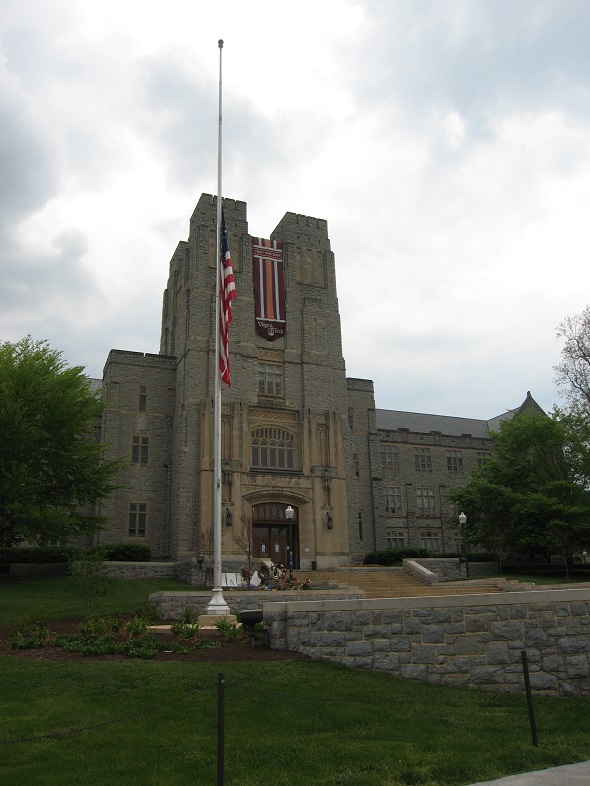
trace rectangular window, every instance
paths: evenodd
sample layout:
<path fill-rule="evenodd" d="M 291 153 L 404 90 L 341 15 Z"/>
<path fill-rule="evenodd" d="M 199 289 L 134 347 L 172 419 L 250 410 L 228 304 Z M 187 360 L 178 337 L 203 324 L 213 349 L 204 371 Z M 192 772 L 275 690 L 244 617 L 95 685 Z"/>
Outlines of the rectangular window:
<path fill-rule="evenodd" d="M 132 537 L 145 537 L 146 533 L 147 517 L 147 503 L 133 502 L 129 504 L 129 511 L 128 534 Z"/>
<path fill-rule="evenodd" d="M 148 465 L 149 447 L 149 437 L 146 436 L 132 435 L 132 465 Z"/>
<path fill-rule="evenodd" d="M 447 470 L 450 472 L 463 472 L 463 467 L 462 452 L 457 450 L 446 450 Z"/>
<path fill-rule="evenodd" d="M 487 451 L 480 451 L 476 453 L 477 459 L 477 466 L 480 468 L 484 466 L 491 458 L 491 452 Z"/>
<path fill-rule="evenodd" d="M 355 476 L 360 478 L 360 465 L 359 454 L 357 453 L 353 453 L 353 460 Z"/>
<path fill-rule="evenodd" d="M 382 445 L 381 458 L 383 471 L 395 472 L 399 472 L 399 454 L 397 446 L 389 445 Z"/>
<path fill-rule="evenodd" d="M 283 397 L 283 367 L 279 364 L 259 362 L 259 394 L 279 397 Z"/>
<path fill-rule="evenodd" d="M 147 386 L 143 385 L 140 385 L 139 388 L 138 411 L 141 412 L 146 412 L 147 408 Z"/>
<path fill-rule="evenodd" d="M 386 514 L 402 514 L 402 502 L 401 487 L 385 487 L 385 510 Z"/>
<path fill-rule="evenodd" d="M 436 515 L 436 510 L 434 490 L 426 488 L 416 488 L 417 516 L 426 516 L 431 517 Z"/>
<path fill-rule="evenodd" d="M 415 464 L 415 469 L 418 471 L 432 471 L 432 463 L 431 452 L 429 448 L 415 448 L 414 452 Z"/>

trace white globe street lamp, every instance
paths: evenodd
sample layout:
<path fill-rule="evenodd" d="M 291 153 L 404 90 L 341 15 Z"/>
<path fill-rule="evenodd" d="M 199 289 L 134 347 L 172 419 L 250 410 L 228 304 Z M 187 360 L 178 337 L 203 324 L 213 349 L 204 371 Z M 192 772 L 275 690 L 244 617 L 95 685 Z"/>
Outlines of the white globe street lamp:
<path fill-rule="evenodd" d="M 288 546 L 289 552 L 288 558 L 289 572 L 289 578 L 291 582 L 293 578 L 293 559 L 292 522 L 294 518 L 295 512 L 293 508 L 289 505 L 285 511 L 285 515 L 288 521 L 289 525 L 289 542 Z"/>
<path fill-rule="evenodd" d="M 462 528 L 464 549 L 465 557 L 464 557 L 466 572 L 466 578 L 469 579 L 470 577 L 469 569 L 468 552 L 468 546 L 466 532 L 466 527 L 467 517 L 462 511 L 459 517 L 459 522 Z"/>

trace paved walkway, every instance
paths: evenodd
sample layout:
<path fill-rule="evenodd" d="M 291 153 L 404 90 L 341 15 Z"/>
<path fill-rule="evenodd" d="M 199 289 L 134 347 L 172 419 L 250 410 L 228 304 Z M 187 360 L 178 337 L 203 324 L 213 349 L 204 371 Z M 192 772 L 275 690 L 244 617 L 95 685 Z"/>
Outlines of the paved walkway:
<path fill-rule="evenodd" d="M 513 775 L 491 781 L 480 782 L 469 786 L 590 786 L 590 761 L 550 768 L 523 774 Z"/>

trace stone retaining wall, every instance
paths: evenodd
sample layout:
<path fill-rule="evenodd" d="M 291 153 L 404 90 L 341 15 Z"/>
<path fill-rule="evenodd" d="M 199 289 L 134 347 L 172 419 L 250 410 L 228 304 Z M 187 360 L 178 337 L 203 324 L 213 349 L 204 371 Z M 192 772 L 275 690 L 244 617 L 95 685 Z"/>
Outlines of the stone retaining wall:
<path fill-rule="evenodd" d="M 335 661 L 350 667 L 387 671 L 402 678 L 460 686 L 474 686 L 503 691 L 523 690 L 521 651 L 526 650 L 530 664 L 531 684 L 534 691 L 554 695 L 590 695 L 590 588 L 486 595 L 454 596 L 345 601 L 285 602 L 265 605 L 263 609 L 272 647 L 301 652 L 315 658 Z"/>
<path fill-rule="evenodd" d="M 466 578 L 466 566 L 464 561 L 460 561 L 459 558 L 421 558 L 403 559 L 403 565 L 409 572 L 413 572 L 411 563 L 416 563 L 434 574 L 438 581 L 453 581 Z M 496 575 L 498 571 L 498 565 L 495 561 L 485 562 L 473 562 L 469 561 L 469 572 L 471 578 L 490 576 Z M 421 576 L 417 576 L 423 580 L 425 579 Z"/>
<path fill-rule="evenodd" d="M 287 590 L 283 591 L 259 590 L 224 590 L 224 598 L 230 609 L 231 613 L 236 615 L 245 610 L 262 609 L 264 605 L 271 606 L 275 603 L 283 603 L 286 597 L 293 601 L 334 601 L 344 599 L 362 599 L 366 594 L 362 591 L 334 590 L 303 590 L 299 591 Z M 164 591 L 153 593 L 148 597 L 151 605 L 155 606 L 161 619 L 168 620 L 181 619 L 185 607 L 191 607 L 197 615 L 205 614 L 205 610 L 211 599 L 211 590 L 207 591 Z"/>
<path fill-rule="evenodd" d="M 132 562 L 104 561 L 109 576 L 114 578 L 135 579 L 153 578 L 156 579 L 168 578 L 173 579 L 177 578 L 177 563 L 173 562 Z"/>

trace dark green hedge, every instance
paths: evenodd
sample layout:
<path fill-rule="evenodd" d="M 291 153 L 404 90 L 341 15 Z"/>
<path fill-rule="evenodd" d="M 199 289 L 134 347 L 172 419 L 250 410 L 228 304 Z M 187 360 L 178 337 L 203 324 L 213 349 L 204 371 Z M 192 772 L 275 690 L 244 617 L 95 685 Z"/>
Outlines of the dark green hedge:
<path fill-rule="evenodd" d="M 73 547 L 13 547 L 11 548 L 0 548 L 0 564 L 24 564 L 35 563 L 39 564 L 58 563 L 66 563 L 81 550 Z"/>
<path fill-rule="evenodd" d="M 0 548 L 0 565 L 31 563 L 43 564 L 54 563 L 67 563 L 85 550 L 73 547 L 13 547 L 11 548 Z M 144 544 L 134 543 L 119 543 L 115 544 L 103 544 L 92 549 L 90 551 L 99 555 L 104 561 L 127 561 L 144 562 L 151 561 L 152 556 L 150 547 Z"/>
<path fill-rule="evenodd" d="M 94 548 L 93 552 L 99 554 L 104 560 L 111 561 L 122 561 L 145 562 L 151 561 L 152 555 L 150 547 L 145 544 L 137 543 L 116 543 L 112 544 L 102 544 Z"/>
<path fill-rule="evenodd" d="M 362 564 L 369 565 L 376 565 L 391 566 L 402 565 L 403 559 L 418 558 L 464 558 L 464 553 L 453 553 L 441 554 L 430 552 L 426 549 L 412 548 L 400 548 L 374 552 L 366 555 Z M 497 559 L 492 553 L 474 552 L 469 554 L 469 561 L 497 561 Z"/>
<path fill-rule="evenodd" d="M 382 551 L 373 552 L 366 555 L 363 561 L 364 565 L 381 565 L 388 566 L 401 565 L 404 558 L 425 557 L 431 556 L 429 552 L 425 549 L 407 548 L 401 548 L 397 549 L 390 549 Z"/>

